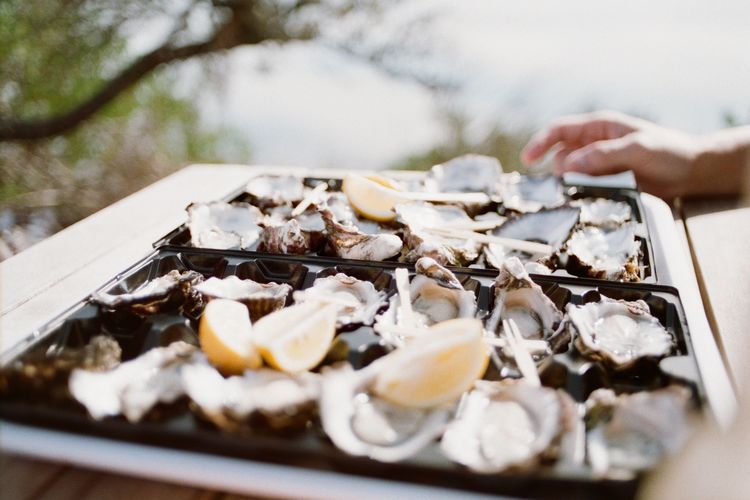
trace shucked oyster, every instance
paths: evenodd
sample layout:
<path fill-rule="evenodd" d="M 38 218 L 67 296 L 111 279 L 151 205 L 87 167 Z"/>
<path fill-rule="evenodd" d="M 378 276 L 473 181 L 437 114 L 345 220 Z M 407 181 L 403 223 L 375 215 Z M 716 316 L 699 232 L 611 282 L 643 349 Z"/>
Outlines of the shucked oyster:
<path fill-rule="evenodd" d="M 188 226 L 191 236 L 191 245 L 198 248 L 231 249 L 249 249 L 258 239 L 262 228 L 258 224 L 263 216 L 259 209 L 247 203 L 235 203 L 213 202 L 211 203 L 194 203 L 187 207 L 189 218 Z"/>
<path fill-rule="evenodd" d="M 122 414 L 131 422 L 137 422 L 158 403 L 172 403 L 183 395 L 180 372 L 186 364 L 204 362 L 204 358 L 197 348 L 179 340 L 166 347 L 155 348 L 130 361 L 123 363 L 109 371 L 90 371 L 83 369 L 77 369 L 72 372 L 68 385 L 70 392 L 77 401 L 84 405 L 93 418 L 99 420 L 106 417 Z"/>
<path fill-rule="evenodd" d="M 580 222 L 583 224 L 604 227 L 618 226 L 630 220 L 632 216 L 632 211 L 630 205 L 624 202 L 600 198 L 592 199 L 586 198 L 571 202 L 571 205 L 580 207 L 581 211 Z"/>
<path fill-rule="evenodd" d="M 622 300 L 615 300 L 602 296 L 599 302 L 590 302 L 580 306 L 568 304 L 567 311 L 571 326 L 575 334 L 575 345 L 581 353 L 590 358 L 605 361 L 617 369 L 627 369 L 642 358 L 660 358 L 669 354 L 675 346 L 674 337 L 662 326 L 658 319 L 651 315 L 647 304 L 641 300 L 630 302 Z"/>
<path fill-rule="evenodd" d="M 566 270 L 572 274 L 610 280 L 636 281 L 640 279 L 640 272 L 639 262 L 641 250 L 639 241 L 635 239 L 635 224 L 625 224 L 615 229 L 606 229 L 595 227 L 587 227 L 574 231 L 560 255 L 561 262 L 565 263 Z"/>
<path fill-rule="evenodd" d="M 328 242 L 338 257 L 349 259 L 375 261 L 381 261 L 393 257 L 399 253 L 403 245 L 401 240 L 398 236 L 391 234 L 366 234 L 353 227 L 344 225 L 336 221 L 332 212 L 325 208 L 320 211 L 324 221 L 328 235 Z"/>
<path fill-rule="evenodd" d="M 502 175 L 498 188 L 503 206 L 507 209 L 522 212 L 533 212 L 543 208 L 549 208 L 561 205 L 565 202 L 562 184 L 555 176 L 534 176 L 522 175 L 517 172 Z"/>
<path fill-rule="evenodd" d="M 254 178 L 249 181 L 245 188 L 246 192 L 253 198 L 254 204 L 263 208 L 299 202 L 304 198 L 305 194 L 304 184 L 300 178 L 289 175 L 284 176 L 259 176 Z"/>
<path fill-rule="evenodd" d="M 504 223 L 490 233 L 494 236 L 543 243 L 552 246 L 555 250 L 560 248 L 568 238 L 579 219 L 580 210 L 574 207 L 564 206 L 558 208 L 548 209 L 542 209 L 536 212 L 523 214 L 519 216 L 510 218 Z M 524 262 L 539 262 L 549 265 L 552 254 L 530 254 L 509 249 L 500 244 L 492 243 L 485 247 L 484 252 L 488 264 L 499 269 L 507 258 L 515 256 Z M 539 269 L 534 268 L 534 272 Z"/>
<path fill-rule="evenodd" d="M 495 194 L 498 182 L 503 171 L 500 162 L 494 157 L 472 154 L 467 154 L 455 158 L 445 163 L 433 166 L 429 174 L 428 185 L 433 185 L 436 191 L 445 192 L 484 192 L 490 195 Z"/>
<path fill-rule="evenodd" d="M 320 391 L 320 375 L 313 373 L 288 374 L 268 369 L 253 371 L 248 370 L 241 376 L 224 377 L 214 368 L 206 364 L 197 364 L 183 367 L 181 375 L 185 393 L 195 404 L 202 415 L 220 428 L 229 431 L 236 431 L 251 428 L 256 424 L 276 430 L 299 430 L 304 428 L 317 412 L 317 403 Z"/>
<path fill-rule="evenodd" d="M 386 293 L 378 291 L 370 281 L 364 281 L 347 275 L 342 272 L 335 275 L 316 279 L 311 287 L 303 291 L 295 292 L 294 297 L 296 302 L 303 302 L 307 300 L 318 300 L 322 301 L 333 300 L 340 306 L 337 317 L 337 327 L 353 324 L 371 325 L 377 312 L 385 303 Z"/>
<path fill-rule="evenodd" d="M 413 203 L 398 204 L 394 207 L 398 220 L 414 230 L 422 228 L 438 228 L 449 227 L 452 225 L 472 222 L 472 220 L 464 210 L 458 206 L 446 205 L 437 205 L 426 202 L 411 202 Z"/>
<path fill-rule="evenodd" d="M 204 280 L 203 275 L 191 270 L 181 272 L 174 269 L 166 274 L 150 281 L 143 286 L 130 293 L 116 294 L 101 292 L 92 294 L 91 300 L 95 303 L 99 304 L 110 310 L 127 310 L 139 315 L 152 314 L 180 307 L 189 315 L 204 305 L 200 296 L 193 288 Z"/>
<path fill-rule="evenodd" d="M 505 261 L 494 283 L 495 300 L 493 312 L 488 327 L 493 331 L 500 327 L 502 320 L 513 320 L 518 327 L 520 333 L 526 339 L 547 341 L 551 351 L 556 352 L 564 347 L 571 340 L 563 321 L 564 316 L 551 299 L 545 295 L 541 287 L 532 281 L 519 259 L 512 257 Z"/>
<path fill-rule="evenodd" d="M 478 472 L 494 473 L 513 468 L 524 468 L 532 466 L 543 460 L 548 460 L 556 458 L 560 441 L 563 435 L 571 429 L 576 412 L 572 399 L 564 392 L 545 387 L 535 387 L 519 382 L 505 381 L 501 382 L 477 381 L 474 390 L 467 395 L 462 402 L 456 417 L 449 425 L 441 441 L 441 449 L 449 458 Z"/>
<path fill-rule="evenodd" d="M 210 300 L 217 298 L 229 299 L 239 301 L 247 306 L 252 321 L 256 321 L 267 314 L 284 307 L 288 296 L 293 288 L 287 284 L 278 284 L 273 282 L 265 284 L 259 283 L 249 279 L 241 279 L 236 276 L 232 275 L 222 279 L 213 277 L 194 287 L 196 291 L 202 294 Z"/>
<path fill-rule="evenodd" d="M 676 453 L 683 447 L 693 430 L 690 412 L 690 392 L 687 388 L 675 385 L 659 390 L 617 395 L 611 389 L 598 389 L 591 393 L 586 403 L 587 411 L 587 454 L 590 465 L 596 475 L 621 476 L 625 473 L 650 469 L 666 456 Z"/>
<path fill-rule="evenodd" d="M 276 225 L 270 225 L 263 228 L 260 238 L 259 251 L 264 252 L 280 254 L 305 254 L 311 251 L 312 246 L 310 233 L 304 231 L 297 220 L 292 219 L 284 223 Z"/>

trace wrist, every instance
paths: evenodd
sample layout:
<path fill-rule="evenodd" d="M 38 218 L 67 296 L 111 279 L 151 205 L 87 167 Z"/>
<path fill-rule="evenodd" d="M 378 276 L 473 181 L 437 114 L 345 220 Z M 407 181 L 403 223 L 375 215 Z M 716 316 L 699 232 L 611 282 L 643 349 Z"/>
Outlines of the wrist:
<path fill-rule="evenodd" d="M 738 195 L 741 191 L 747 174 L 746 167 L 750 154 L 750 126 L 723 130 L 697 137 L 695 141 L 695 146 L 690 159 L 690 172 L 685 191 L 687 195 Z"/>

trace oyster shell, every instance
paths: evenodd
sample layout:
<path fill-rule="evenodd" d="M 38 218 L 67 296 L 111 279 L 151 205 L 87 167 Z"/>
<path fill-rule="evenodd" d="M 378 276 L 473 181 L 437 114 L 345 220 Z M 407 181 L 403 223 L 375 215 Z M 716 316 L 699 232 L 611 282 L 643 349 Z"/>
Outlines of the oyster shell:
<path fill-rule="evenodd" d="M 624 202 L 600 198 L 592 199 L 586 198 L 571 202 L 571 205 L 580 207 L 581 211 L 580 222 L 583 224 L 604 227 L 618 226 L 626 222 L 631 220 L 632 212 L 630 205 Z"/>
<path fill-rule="evenodd" d="M 564 323 L 564 315 L 544 293 L 540 286 L 532 281 L 519 259 L 512 257 L 505 261 L 494 283 L 495 300 L 492 316 L 488 324 L 488 329 L 495 331 L 499 328 L 503 320 L 513 320 L 518 327 L 520 333 L 526 339 L 547 341 L 552 352 L 557 352 L 568 344 L 570 337 Z"/>
<path fill-rule="evenodd" d="M 323 368 L 319 410 L 324 431 L 338 448 L 351 455 L 362 456 L 385 462 L 396 462 L 412 456 L 440 435 L 450 415 L 450 411 L 442 408 L 429 410 L 407 409 L 394 405 L 371 394 L 370 389 L 380 371 L 386 366 L 381 358 L 362 370 L 354 371 L 349 363 L 343 363 L 338 366 Z"/>
<path fill-rule="evenodd" d="M 189 219 L 188 226 L 191 236 L 191 245 L 198 248 L 233 249 L 248 249 L 258 240 L 261 230 L 259 224 L 263 216 L 258 208 L 247 203 L 236 203 L 212 202 L 210 203 L 192 203 L 187 209 Z"/>
<path fill-rule="evenodd" d="M 598 389 L 591 393 L 586 403 L 587 411 L 587 455 L 594 473 L 598 475 L 618 475 L 632 471 L 640 471 L 652 468 L 664 457 L 678 452 L 684 445 L 694 430 L 690 410 L 690 391 L 684 387 L 673 385 L 664 389 L 617 396 L 611 389 Z"/>
<path fill-rule="evenodd" d="M 347 259 L 374 261 L 381 261 L 393 257 L 399 253 L 403 245 L 401 240 L 398 236 L 391 234 L 376 234 L 372 235 L 366 234 L 353 227 L 342 224 L 336 221 L 332 212 L 325 208 L 320 211 L 323 218 L 328 236 L 328 241 L 337 256 Z"/>
<path fill-rule="evenodd" d="M 560 255 L 560 260 L 571 274 L 609 280 L 636 281 L 640 279 L 640 268 L 639 264 L 641 249 L 639 241 L 635 239 L 636 229 L 635 224 L 628 223 L 614 229 L 607 229 L 588 226 L 573 232 L 571 236 Z"/>
<path fill-rule="evenodd" d="M 580 209 L 568 205 L 550 209 L 542 209 L 538 211 L 510 218 L 499 227 L 488 234 L 495 236 L 537 242 L 550 245 L 556 249 L 560 248 L 568 238 L 579 220 Z M 530 254 L 509 249 L 500 244 L 492 243 L 485 246 L 484 253 L 487 263 L 496 268 L 500 269 L 505 259 L 515 256 L 524 262 L 536 262 L 549 267 L 552 254 Z M 531 266 L 530 272 L 538 271 L 539 267 Z"/>
<path fill-rule="evenodd" d="M 451 225 L 453 223 L 469 223 L 473 221 L 463 209 L 457 206 L 447 205 L 437 205 L 426 202 L 415 202 L 411 203 L 398 204 L 394 207 L 398 220 L 405 225 L 409 226 L 413 230 L 424 228 L 440 228 Z"/>
<path fill-rule="evenodd" d="M 445 163 L 433 166 L 429 173 L 428 184 L 435 190 L 441 192 L 484 192 L 490 195 L 495 194 L 497 185 L 503 172 L 501 164 L 497 158 L 474 154 L 467 154 L 455 158 Z"/>
<path fill-rule="evenodd" d="M 202 282 L 204 278 L 202 274 L 191 270 L 181 272 L 177 270 L 172 270 L 163 276 L 153 279 L 131 293 L 114 294 L 99 292 L 92 294 L 91 301 L 100 305 L 111 311 L 128 311 L 140 316 L 174 309 L 180 307 L 186 313 L 193 314 L 204 305 L 200 295 L 195 290 L 195 286 Z"/>
<path fill-rule="evenodd" d="M 291 285 L 272 282 L 264 284 L 248 279 L 241 279 L 236 276 L 232 275 L 221 279 L 213 277 L 195 286 L 194 289 L 210 300 L 218 298 L 236 300 L 246 305 L 253 322 L 274 311 L 283 308 L 292 289 Z"/>
<path fill-rule="evenodd" d="M 475 316 L 477 312 L 476 296 L 473 292 L 465 290 L 461 283 L 451 271 L 440 265 L 433 258 L 423 257 L 418 260 L 415 266 L 416 273 L 409 286 L 412 310 L 415 314 L 409 319 L 417 323 L 405 325 L 401 305 L 400 298 L 397 294 L 391 297 L 388 309 L 381 315 L 377 319 L 378 324 L 417 327 L 425 327 L 454 318 L 470 318 Z M 395 346 L 403 345 L 404 341 L 402 336 L 388 333 L 386 328 L 381 334 L 388 343 Z"/>
<path fill-rule="evenodd" d="M 254 204 L 262 208 L 296 203 L 301 201 L 305 196 L 305 189 L 302 179 L 295 176 L 287 175 L 282 176 L 257 176 L 250 180 L 244 189 L 252 198 Z"/>
<path fill-rule="evenodd" d="M 337 317 L 337 328 L 352 324 L 372 325 L 377 312 L 385 303 L 386 293 L 378 291 L 370 281 L 364 281 L 341 273 L 335 275 L 316 279 L 311 287 L 303 291 L 295 292 L 294 296 L 295 302 L 303 302 L 307 300 L 321 300 L 332 299 L 337 301 L 340 306 Z"/>
<path fill-rule="evenodd" d="M 553 176 L 534 176 L 522 175 L 516 172 L 503 175 L 498 185 L 498 189 L 503 205 L 506 209 L 522 212 L 535 212 L 542 208 L 550 208 L 561 205 L 565 202 L 563 187 L 559 180 Z"/>
<path fill-rule="evenodd" d="M 311 236 L 308 232 L 304 231 L 297 220 L 293 219 L 278 225 L 273 225 L 264 227 L 261 234 L 258 250 L 262 252 L 281 254 L 306 254 L 312 250 Z"/>
<path fill-rule="evenodd" d="M 590 302 L 580 306 L 568 303 L 567 310 L 570 327 L 575 335 L 575 346 L 585 356 L 592 359 L 605 361 L 616 369 L 622 370 L 630 367 L 642 358 L 660 358 L 669 354 L 676 344 L 673 337 L 650 312 L 647 304 L 641 300 L 630 302 L 622 300 L 615 300 L 602 296 L 599 302 Z"/>
<path fill-rule="evenodd" d="M 249 429 L 258 425 L 275 430 L 303 430 L 317 413 L 317 404 L 320 391 L 320 375 L 307 372 L 296 374 L 290 374 L 268 369 L 253 371 L 247 371 L 241 376 L 224 377 L 213 367 L 203 364 L 185 366 L 181 373 L 184 391 L 193 402 L 202 416 L 215 424 L 218 428 L 232 432 Z"/>
<path fill-rule="evenodd" d="M 474 390 L 467 394 L 462 402 L 456 417 L 449 425 L 441 441 L 441 450 L 449 458 L 478 472 L 495 473 L 509 469 L 529 468 L 543 460 L 549 460 L 557 457 L 559 444 L 563 434 L 571 430 L 576 416 L 575 404 L 566 393 L 545 387 L 535 387 L 519 382 L 504 381 L 500 382 L 476 381 Z"/>
<path fill-rule="evenodd" d="M 182 386 L 180 372 L 185 365 L 192 363 L 205 362 L 203 356 L 196 347 L 179 340 L 166 347 L 155 348 L 130 361 L 123 363 L 110 371 L 90 371 L 83 369 L 75 369 L 70 376 L 68 387 L 73 397 L 85 407 L 94 419 L 100 420 L 106 417 L 122 414 L 131 422 L 137 422 L 158 403 L 172 403 L 184 394 Z"/>

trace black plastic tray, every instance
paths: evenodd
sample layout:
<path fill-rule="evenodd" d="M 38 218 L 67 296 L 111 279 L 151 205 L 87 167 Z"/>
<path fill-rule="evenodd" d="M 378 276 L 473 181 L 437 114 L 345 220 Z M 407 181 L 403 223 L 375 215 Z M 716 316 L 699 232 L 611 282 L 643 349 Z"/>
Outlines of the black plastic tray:
<path fill-rule="evenodd" d="M 633 221 L 640 224 L 644 228 L 645 236 L 635 236 L 640 244 L 642 253 L 640 271 L 640 282 L 658 283 L 658 272 L 655 268 L 654 252 L 650 229 L 645 216 L 645 211 L 640 196 L 640 192 L 636 189 L 588 186 L 564 184 L 565 195 L 572 200 L 584 198 L 603 198 L 628 203 L 631 208 Z M 166 245 L 192 248 L 190 244 L 190 233 L 186 223 L 168 233 L 153 244 L 154 249 Z M 341 179 L 318 177 L 304 177 L 303 182 L 311 188 L 321 182 L 327 183 L 330 191 L 341 191 Z M 245 192 L 244 185 L 226 196 L 222 201 L 233 202 L 251 202 L 251 196 Z M 316 254 L 310 254 L 305 257 L 314 258 L 320 256 Z M 249 249 L 255 252 L 255 245 Z"/>
<path fill-rule="evenodd" d="M 260 430 L 247 435 L 224 434 L 191 414 L 185 401 L 157 407 L 146 420 L 132 425 L 122 417 L 93 421 L 79 404 L 32 391 L 19 396 L 11 391 L 2 396 L 0 417 L 9 421 L 94 436 L 266 462 L 445 487 L 525 497 L 590 497 L 632 498 L 640 480 L 598 480 L 585 470 L 562 472 L 549 465 L 527 473 L 477 474 L 444 458 L 435 443 L 404 463 L 387 464 L 345 454 L 333 447 L 316 423 L 302 434 L 282 436 Z M 678 341 L 676 353 L 658 363 L 644 363 L 626 374 L 612 372 L 600 364 L 583 359 L 572 350 L 553 356 L 540 373 L 543 384 L 564 389 L 579 403 L 598 387 L 610 387 L 623 392 L 653 389 L 677 382 L 691 387 L 697 407 L 707 405 L 679 295 L 674 288 L 649 284 L 626 284 L 550 276 L 538 276 L 534 278 L 558 307 L 598 299 L 599 294 L 618 299 L 644 299 L 653 313 Z M 366 263 L 323 258 L 305 258 L 234 251 L 219 251 L 164 247 L 117 276 L 99 290 L 122 294 L 172 270 L 196 270 L 207 277 L 235 275 L 261 282 L 284 282 L 299 290 L 310 286 L 316 277 L 342 272 L 373 282 L 376 288 L 395 294 L 394 268 L 405 266 L 395 263 Z M 61 346 L 75 347 L 85 345 L 94 334 L 110 333 L 121 343 L 124 360 L 130 359 L 151 348 L 178 340 L 197 342 L 197 320 L 177 314 L 157 314 L 135 324 L 109 324 L 96 305 L 83 300 L 44 328 L 14 356 L 19 359 L 56 353 Z M 385 352 L 370 326 L 339 334 L 350 346 L 349 362 L 359 368 Z M 458 270 L 456 274 L 466 288 L 476 293 L 480 312 L 492 309 L 494 270 Z M 486 378 L 498 376 L 490 367 Z"/>

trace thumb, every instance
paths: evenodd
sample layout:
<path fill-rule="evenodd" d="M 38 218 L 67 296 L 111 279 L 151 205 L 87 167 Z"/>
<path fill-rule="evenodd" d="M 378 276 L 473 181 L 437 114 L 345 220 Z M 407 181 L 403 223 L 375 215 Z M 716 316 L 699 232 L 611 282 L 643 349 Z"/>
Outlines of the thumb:
<path fill-rule="evenodd" d="M 630 166 L 637 162 L 640 146 L 632 134 L 623 137 L 609 140 L 597 141 L 576 150 L 567 155 L 561 163 L 560 168 L 561 172 L 579 172 L 594 175 L 603 175 L 616 173 L 630 168 Z"/>

